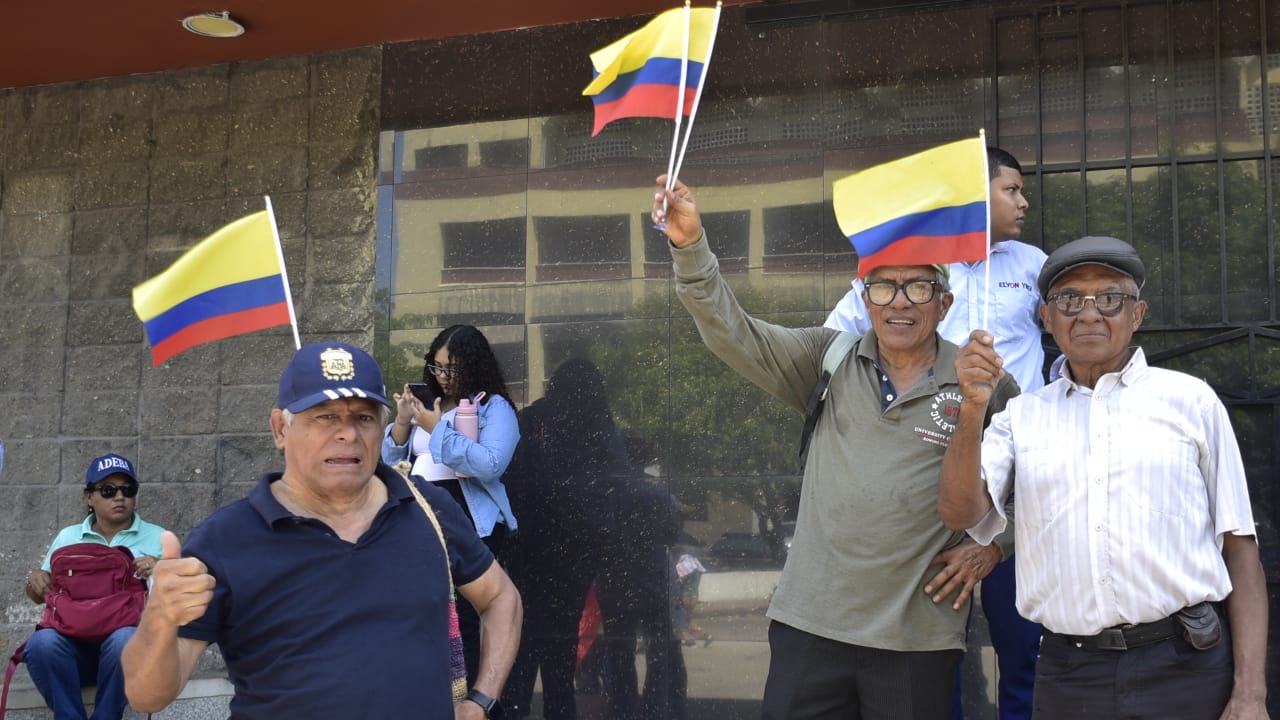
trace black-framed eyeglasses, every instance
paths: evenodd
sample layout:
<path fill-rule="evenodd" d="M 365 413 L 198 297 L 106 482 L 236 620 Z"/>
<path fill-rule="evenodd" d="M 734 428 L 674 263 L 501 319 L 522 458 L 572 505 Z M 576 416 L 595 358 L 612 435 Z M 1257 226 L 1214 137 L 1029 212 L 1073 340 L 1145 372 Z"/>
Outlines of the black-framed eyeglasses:
<path fill-rule="evenodd" d="M 1084 295 L 1073 292 L 1061 292 L 1046 297 L 1047 302 L 1052 303 L 1061 314 L 1066 317 L 1073 317 L 1082 312 L 1087 301 L 1092 301 L 1098 313 L 1105 317 L 1114 317 L 1120 313 L 1126 301 L 1131 300 L 1135 301 L 1139 298 L 1133 294 L 1118 292 L 1109 292 L 1092 295 Z"/>
<path fill-rule="evenodd" d="M 457 376 L 458 372 L 457 368 L 439 366 L 434 364 L 427 364 L 427 370 L 437 377 L 449 379 Z"/>
<path fill-rule="evenodd" d="M 138 485 L 130 483 L 121 485 L 109 484 L 101 484 L 94 487 L 92 491 L 96 491 L 103 499 L 112 499 L 118 492 L 125 498 L 132 498 L 136 496 L 138 491 Z"/>
<path fill-rule="evenodd" d="M 876 280 L 864 284 L 868 302 L 877 306 L 888 306 L 893 302 L 899 290 L 903 291 L 907 299 L 913 304 L 922 304 L 930 302 L 934 297 L 938 283 L 936 280 L 912 280 L 905 283 L 897 283 L 886 280 Z"/>

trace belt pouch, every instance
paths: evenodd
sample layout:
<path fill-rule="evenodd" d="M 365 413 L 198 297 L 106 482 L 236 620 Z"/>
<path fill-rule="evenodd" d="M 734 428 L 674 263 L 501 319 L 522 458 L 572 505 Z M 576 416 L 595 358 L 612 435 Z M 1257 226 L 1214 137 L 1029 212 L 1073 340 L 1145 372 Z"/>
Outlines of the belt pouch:
<path fill-rule="evenodd" d="M 1205 602 L 1184 609 L 1175 614 L 1175 618 L 1182 630 L 1184 638 L 1189 645 L 1198 650 L 1206 650 L 1212 648 L 1221 640 L 1222 626 L 1216 610 L 1211 603 Z"/>

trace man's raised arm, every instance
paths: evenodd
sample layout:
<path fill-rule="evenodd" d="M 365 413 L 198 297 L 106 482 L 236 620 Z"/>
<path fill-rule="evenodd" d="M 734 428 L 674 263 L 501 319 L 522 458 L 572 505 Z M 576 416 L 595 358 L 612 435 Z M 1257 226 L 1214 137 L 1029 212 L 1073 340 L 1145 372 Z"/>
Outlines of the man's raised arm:
<path fill-rule="evenodd" d="M 995 352 L 993 335 L 982 330 L 974 330 L 969 341 L 957 354 L 956 367 L 963 396 L 956 427 L 943 460 L 939 486 L 938 511 L 943 522 L 949 529 L 963 531 L 975 526 L 994 507 L 981 475 L 981 442 L 987 407 L 997 384 L 1004 373 L 1002 360 Z"/>
<path fill-rule="evenodd" d="M 208 642 L 178 637 L 178 628 L 202 616 L 213 596 L 214 581 L 203 562 L 196 558 L 182 558 L 180 541 L 172 532 L 165 531 L 161 539 L 163 552 L 152 573 L 152 587 L 139 626 L 123 651 L 121 656 L 126 692 L 130 705 L 142 712 L 159 712 L 175 699 L 185 686 Z"/>

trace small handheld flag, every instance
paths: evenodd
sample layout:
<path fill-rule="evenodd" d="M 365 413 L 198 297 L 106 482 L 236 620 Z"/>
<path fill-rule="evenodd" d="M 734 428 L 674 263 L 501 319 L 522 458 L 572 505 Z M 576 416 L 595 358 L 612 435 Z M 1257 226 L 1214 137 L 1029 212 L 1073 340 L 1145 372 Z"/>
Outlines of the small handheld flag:
<path fill-rule="evenodd" d="M 675 118 L 679 113 L 689 117 L 694 111 L 694 98 L 703 80 L 718 22 L 718 8 L 676 8 L 659 14 L 642 28 L 590 55 L 595 76 L 582 95 L 591 96 L 595 107 L 594 137 L 612 120 L 630 117 Z"/>
<path fill-rule="evenodd" d="M 934 148 L 846 176 L 833 184 L 833 204 L 839 227 L 854 246 L 859 256 L 858 274 L 859 279 L 876 267 L 891 265 L 923 265 L 982 260 L 988 256 L 988 185 L 985 139 L 981 136 Z"/>
<path fill-rule="evenodd" d="M 184 350 L 213 341 L 285 324 L 293 326 L 296 346 L 300 346 L 288 283 L 269 199 L 268 208 L 228 224 L 194 246 L 162 273 L 133 288 L 133 308 L 143 323 L 153 356 L 153 366 L 158 366 Z"/>

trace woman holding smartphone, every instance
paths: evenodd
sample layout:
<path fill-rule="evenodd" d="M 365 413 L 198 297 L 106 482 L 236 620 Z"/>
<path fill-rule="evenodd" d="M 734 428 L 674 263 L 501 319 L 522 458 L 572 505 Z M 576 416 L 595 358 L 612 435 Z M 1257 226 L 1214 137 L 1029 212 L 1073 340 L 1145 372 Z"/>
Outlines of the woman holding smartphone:
<path fill-rule="evenodd" d="M 437 335 L 426 352 L 423 380 L 429 393 L 426 403 L 406 385 L 401 393 L 394 394 L 397 415 L 387 428 L 382 447 L 382 460 L 390 466 L 407 459 L 412 463 L 411 474 L 436 484 L 448 491 L 472 520 L 477 533 L 497 558 L 507 537 L 518 528 L 502 478 L 519 441 L 517 417 L 496 359 L 485 336 L 472 325 L 452 325 Z M 474 609 L 460 595 L 457 600 L 469 686 L 475 681 L 479 653 L 479 619 Z M 459 401 L 466 397 L 477 406 L 479 433 L 474 441 L 454 427 Z"/>

